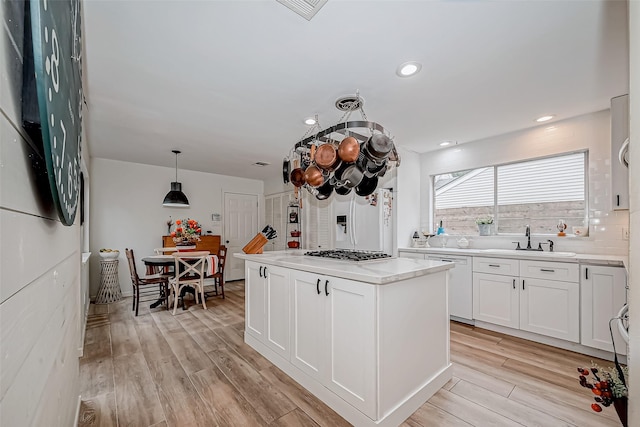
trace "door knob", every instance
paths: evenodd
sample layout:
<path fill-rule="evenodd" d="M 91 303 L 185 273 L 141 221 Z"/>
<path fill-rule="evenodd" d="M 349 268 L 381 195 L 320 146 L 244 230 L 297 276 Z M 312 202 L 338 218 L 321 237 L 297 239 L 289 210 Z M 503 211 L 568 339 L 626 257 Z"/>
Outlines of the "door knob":
<path fill-rule="evenodd" d="M 224 241 L 228 244 L 229 242 L 229 240 Z"/>

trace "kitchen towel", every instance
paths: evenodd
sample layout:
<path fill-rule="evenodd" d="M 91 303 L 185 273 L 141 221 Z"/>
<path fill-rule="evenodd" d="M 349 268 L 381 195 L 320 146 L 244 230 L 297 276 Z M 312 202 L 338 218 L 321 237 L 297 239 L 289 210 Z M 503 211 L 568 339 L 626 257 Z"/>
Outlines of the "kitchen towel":
<path fill-rule="evenodd" d="M 218 269 L 218 259 L 217 255 L 211 255 L 207 256 L 207 261 L 206 274 L 207 276 L 211 276 L 217 273 Z"/>

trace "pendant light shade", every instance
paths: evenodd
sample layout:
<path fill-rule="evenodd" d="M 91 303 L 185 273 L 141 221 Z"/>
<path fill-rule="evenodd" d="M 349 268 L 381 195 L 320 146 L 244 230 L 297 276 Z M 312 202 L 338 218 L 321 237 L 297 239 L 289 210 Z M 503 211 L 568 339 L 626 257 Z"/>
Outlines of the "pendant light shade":
<path fill-rule="evenodd" d="M 165 197 L 163 202 L 163 206 L 170 207 L 190 207 L 189 202 L 186 196 L 182 191 L 181 183 L 177 181 L 177 157 L 181 152 L 177 150 L 171 150 L 176 156 L 176 180 L 173 182 L 171 182 L 171 189 Z"/>

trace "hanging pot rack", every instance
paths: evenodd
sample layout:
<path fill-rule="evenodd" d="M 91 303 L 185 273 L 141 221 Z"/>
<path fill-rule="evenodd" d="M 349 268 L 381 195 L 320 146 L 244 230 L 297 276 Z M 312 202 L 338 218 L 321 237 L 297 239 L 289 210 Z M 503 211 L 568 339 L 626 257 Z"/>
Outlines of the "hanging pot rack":
<path fill-rule="evenodd" d="M 338 104 L 341 100 L 336 101 L 336 107 L 346 112 L 338 123 L 324 129 L 320 127 L 317 115 L 315 125 L 306 132 L 302 139 L 295 143 L 289 155 L 284 162 L 284 173 L 291 172 L 291 181 L 297 188 L 302 187 L 321 200 L 329 197 L 335 188 L 337 193 L 340 186 L 341 194 L 348 194 L 353 187 L 357 195 L 364 196 L 370 194 L 377 187 L 378 178 L 384 176 L 389 169 L 400 166 L 400 157 L 390 134 L 383 126 L 376 122 L 369 121 L 362 107 L 363 101 L 357 92 L 355 98 L 351 98 L 353 102 L 346 108 L 341 108 Z M 334 147 L 347 137 L 353 137 L 361 147 L 357 160 L 352 163 L 341 161 L 343 168 L 338 170 L 328 169 L 324 164 L 323 179 L 317 176 L 318 171 L 312 167 L 314 174 L 313 186 L 303 180 L 302 185 L 294 180 L 289 161 L 299 156 L 300 165 L 298 169 L 306 170 L 310 166 L 315 165 L 315 149 L 321 145 L 332 144 Z M 347 121 L 353 111 L 360 111 L 363 120 Z M 285 176 L 284 180 L 285 184 L 290 180 Z M 354 179 L 361 183 L 349 183 Z M 340 134 L 340 138 L 333 135 Z M 308 172 L 310 180 L 312 174 Z M 314 133 L 315 129 L 321 129 Z"/>

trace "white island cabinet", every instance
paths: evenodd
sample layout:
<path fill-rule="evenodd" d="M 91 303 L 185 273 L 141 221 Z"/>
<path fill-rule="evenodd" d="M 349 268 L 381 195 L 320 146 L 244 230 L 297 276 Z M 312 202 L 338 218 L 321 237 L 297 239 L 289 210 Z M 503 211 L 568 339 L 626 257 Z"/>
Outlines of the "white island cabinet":
<path fill-rule="evenodd" d="M 393 259 L 357 263 L 304 256 L 301 250 L 254 255 L 234 254 L 247 262 L 245 342 L 255 349 L 351 423 L 360 426 L 398 426 L 451 378 L 451 366 L 449 356 L 449 328 L 447 302 L 448 271 L 450 264 L 425 260 Z"/>

